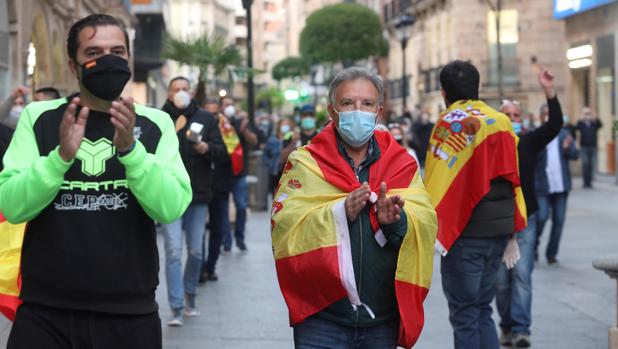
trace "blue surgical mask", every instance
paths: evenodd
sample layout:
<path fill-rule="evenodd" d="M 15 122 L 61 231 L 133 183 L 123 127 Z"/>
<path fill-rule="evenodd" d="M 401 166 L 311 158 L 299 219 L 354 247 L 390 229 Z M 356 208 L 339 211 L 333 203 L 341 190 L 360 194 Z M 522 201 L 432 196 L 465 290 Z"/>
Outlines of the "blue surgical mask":
<path fill-rule="evenodd" d="M 284 124 L 285 125 L 281 125 L 280 130 L 281 133 L 284 134 L 288 133 L 290 130 L 290 125 Z"/>
<path fill-rule="evenodd" d="M 515 134 L 520 135 L 522 131 L 522 124 L 519 122 L 512 122 L 513 129 L 515 133 Z"/>
<path fill-rule="evenodd" d="M 315 128 L 316 126 L 316 121 L 314 118 L 310 117 L 306 117 L 301 119 L 301 128 L 305 130 L 311 130 Z"/>
<path fill-rule="evenodd" d="M 348 145 L 357 148 L 367 143 L 374 133 L 376 122 L 376 113 L 362 111 L 360 110 L 341 112 L 335 110 L 339 115 L 339 124 L 337 128 L 339 134 Z"/>

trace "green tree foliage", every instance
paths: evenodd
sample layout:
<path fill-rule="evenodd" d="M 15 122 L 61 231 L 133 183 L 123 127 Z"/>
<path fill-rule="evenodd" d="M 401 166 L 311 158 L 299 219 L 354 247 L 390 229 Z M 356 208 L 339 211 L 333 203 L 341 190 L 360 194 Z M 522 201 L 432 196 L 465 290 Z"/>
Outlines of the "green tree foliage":
<path fill-rule="evenodd" d="M 274 87 L 270 87 L 262 89 L 257 93 L 256 97 L 256 101 L 257 105 L 261 105 L 267 108 L 270 114 L 274 109 L 278 109 L 282 107 L 285 101 L 283 93 Z"/>
<path fill-rule="evenodd" d="M 278 81 L 282 80 L 286 78 L 290 78 L 304 76 L 309 74 L 311 69 L 309 62 L 305 59 L 301 57 L 287 57 L 277 63 L 272 69 L 272 75 L 273 79 Z"/>
<path fill-rule="evenodd" d="M 307 57 L 312 63 L 339 62 L 346 64 L 356 60 L 385 55 L 388 51 L 388 43 L 383 36 L 383 30 L 378 15 L 373 11 L 365 6 L 353 3 L 341 3 L 327 6 L 313 13 L 307 18 L 306 25 L 300 36 L 300 50 L 303 57 Z"/>
<path fill-rule="evenodd" d="M 197 67 L 199 70 L 199 80 L 195 95 L 195 98 L 202 103 L 206 94 L 206 84 L 209 68 L 214 72 L 215 76 L 219 75 L 229 67 L 240 64 L 241 60 L 241 56 L 238 50 L 234 45 L 230 45 L 226 43 L 225 39 L 217 35 L 209 35 L 205 34 L 195 39 L 184 41 L 167 35 L 164 42 L 164 49 L 162 53 L 162 57 L 176 61 L 181 64 Z"/>

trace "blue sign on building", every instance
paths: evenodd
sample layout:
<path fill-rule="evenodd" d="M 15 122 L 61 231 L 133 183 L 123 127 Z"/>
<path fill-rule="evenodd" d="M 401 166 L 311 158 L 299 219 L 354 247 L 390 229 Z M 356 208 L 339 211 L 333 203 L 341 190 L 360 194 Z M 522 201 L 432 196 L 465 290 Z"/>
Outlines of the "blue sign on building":
<path fill-rule="evenodd" d="M 618 0 L 554 0 L 554 19 L 561 19 L 584 12 L 593 8 L 594 8 L 617 1 Z"/>

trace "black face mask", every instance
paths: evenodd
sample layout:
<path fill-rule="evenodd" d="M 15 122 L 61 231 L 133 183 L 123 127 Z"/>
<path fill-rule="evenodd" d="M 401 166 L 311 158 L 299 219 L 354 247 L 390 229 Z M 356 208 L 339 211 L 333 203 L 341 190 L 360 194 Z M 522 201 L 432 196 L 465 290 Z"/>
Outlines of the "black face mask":
<path fill-rule="evenodd" d="M 118 98 L 132 74 L 129 68 L 128 61 L 118 56 L 111 54 L 107 54 L 95 60 L 89 61 L 81 65 L 81 82 L 86 89 L 95 96 L 101 99 L 110 101 Z"/>

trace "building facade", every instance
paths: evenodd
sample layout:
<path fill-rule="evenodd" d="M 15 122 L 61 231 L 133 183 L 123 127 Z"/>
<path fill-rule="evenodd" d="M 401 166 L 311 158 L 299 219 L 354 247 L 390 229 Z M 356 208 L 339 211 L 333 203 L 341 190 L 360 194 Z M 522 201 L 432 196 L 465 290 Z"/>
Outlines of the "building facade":
<path fill-rule="evenodd" d="M 399 116 L 403 109 L 403 81 L 407 82 L 407 107 L 411 109 L 416 105 L 429 112 L 434 120 L 445 106 L 440 92 L 439 73 L 444 64 L 456 59 L 471 61 L 479 70 L 481 75 L 481 97 L 495 106 L 500 104 L 498 81 L 497 39 L 495 21 L 495 14 L 486 1 L 470 0 L 397 0 L 383 3 L 384 22 L 389 30 L 390 50 L 387 78 L 391 109 Z M 536 76 L 540 65 L 551 69 L 557 77 L 556 82 L 558 94 L 565 97 L 567 82 L 566 59 L 562 53 L 566 46 L 564 38 L 565 32 L 564 23 L 553 19 L 553 10 L 551 2 L 530 0 L 502 0 L 500 35 L 503 71 L 503 97 L 520 101 L 526 109 L 535 113 L 545 100 Z M 395 26 L 402 14 L 412 15 L 415 19 L 406 48 L 405 75 L 403 71 L 402 46 L 396 35 Z"/>
<path fill-rule="evenodd" d="M 235 44 L 234 25 L 236 16 L 235 3 L 241 1 L 213 0 L 172 0 L 168 2 L 169 12 L 169 20 L 167 24 L 167 32 L 174 37 L 183 40 L 192 40 L 204 35 L 216 35 L 223 38 L 229 44 Z M 195 86 L 198 81 L 199 69 L 195 67 L 182 66 L 173 61 L 168 61 L 164 73 L 168 80 L 179 75 L 187 77 Z M 215 77 L 212 71 L 208 73 L 207 86 L 207 95 L 217 94 L 220 89 L 228 89 L 231 84 L 230 77 L 225 73 Z"/>
<path fill-rule="evenodd" d="M 614 128 L 617 122 L 618 100 L 616 94 L 618 87 L 618 79 L 617 75 L 618 65 L 618 1 L 612 0 L 590 0 L 578 2 L 557 0 L 554 3 L 554 15 L 557 20 L 565 23 L 567 47 L 560 53 L 568 59 L 568 89 L 565 103 L 575 122 L 579 118 L 582 108 L 586 106 L 591 107 L 602 121 L 603 126 L 599 133 L 599 142 L 597 170 L 603 173 L 616 173 L 616 137 Z"/>
<path fill-rule="evenodd" d="M 0 98 L 6 98 L 12 89 L 20 85 L 26 86 L 33 90 L 48 86 L 55 87 L 64 95 L 77 91 L 77 81 L 69 70 L 67 63 L 66 44 L 67 34 L 70 27 L 77 20 L 91 13 L 106 13 L 117 17 L 123 21 L 132 37 L 133 18 L 130 14 L 130 1 L 99 0 L 75 0 L 65 1 L 39 0 L 0 0 Z"/>

